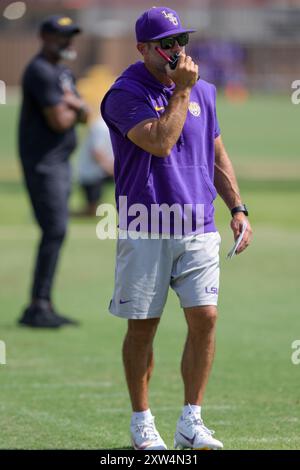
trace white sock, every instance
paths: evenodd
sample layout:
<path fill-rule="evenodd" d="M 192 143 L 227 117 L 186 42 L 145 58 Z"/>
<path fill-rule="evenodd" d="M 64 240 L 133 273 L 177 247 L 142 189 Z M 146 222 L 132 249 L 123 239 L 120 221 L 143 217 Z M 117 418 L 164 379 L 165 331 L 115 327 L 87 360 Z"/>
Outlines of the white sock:
<path fill-rule="evenodd" d="M 201 406 L 197 405 L 193 405 L 189 404 L 183 407 L 182 416 L 185 416 L 193 411 L 193 413 L 200 417 L 201 419 Z"/>
<path fill-rule="evenodd" d="M 149 419 L 152 418 L 152 414 L 150 409 L 147 409 L 147 410 L 140 412 L 133 412 L 132 415 L 131 421 L 135 423 L 138 422 L 144 421 Z"/>

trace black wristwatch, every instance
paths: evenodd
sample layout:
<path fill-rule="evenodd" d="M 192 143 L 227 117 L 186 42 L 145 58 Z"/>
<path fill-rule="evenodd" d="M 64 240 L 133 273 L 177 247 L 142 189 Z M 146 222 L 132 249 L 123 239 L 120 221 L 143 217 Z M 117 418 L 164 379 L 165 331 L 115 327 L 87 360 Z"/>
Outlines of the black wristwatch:
<path fill-rule="evenodd" d="M 231 212 L 232 218 L 234 215 L 235 214 L 239 212 L 243 212 L 246 216 L 248 216 L 248 212 L 247 208 L 245 204 L 243 204 L 238 206 L 237 206 L 232 209 Z"/>

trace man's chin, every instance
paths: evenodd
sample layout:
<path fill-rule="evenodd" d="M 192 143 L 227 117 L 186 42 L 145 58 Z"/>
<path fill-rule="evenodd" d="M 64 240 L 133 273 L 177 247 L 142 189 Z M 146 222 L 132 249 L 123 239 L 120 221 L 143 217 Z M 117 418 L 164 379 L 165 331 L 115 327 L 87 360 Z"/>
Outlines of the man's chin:
<path fill-rule="evenodd" d="M 72 61 L 76 60 L 77 56 L 77 52 L 74 50 L 69 50 L 65 49 L 60 51 L 59 52 L 59 56 L 61 60 L 65 60 Z"/>

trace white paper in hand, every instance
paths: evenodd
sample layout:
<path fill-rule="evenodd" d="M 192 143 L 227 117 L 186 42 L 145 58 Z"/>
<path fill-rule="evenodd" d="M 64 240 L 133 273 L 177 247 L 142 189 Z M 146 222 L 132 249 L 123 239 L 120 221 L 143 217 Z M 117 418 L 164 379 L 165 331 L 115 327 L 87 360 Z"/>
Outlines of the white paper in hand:
<path fill-rule="evenodd" d="M 239 236 L 236 240 L 233 247 L 232 248 L 227 255 L 227 258 L 230 259 L 235 255 L 236 251 L 240 244 L 243 238 L 245 232 L 247 228 L 247 222 L 243 221 L 242 231 Z"/>

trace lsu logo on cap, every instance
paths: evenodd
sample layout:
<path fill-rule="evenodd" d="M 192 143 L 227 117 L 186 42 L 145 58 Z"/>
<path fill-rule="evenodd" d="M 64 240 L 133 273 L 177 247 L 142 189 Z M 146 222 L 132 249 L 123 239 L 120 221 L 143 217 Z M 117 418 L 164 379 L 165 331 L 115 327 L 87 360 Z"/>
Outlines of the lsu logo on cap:
<path fill-rule="evenodd" d="M 72 19 L 68 17 L 63 17 L 58 20 L 58 24 L 62 26 L 67 26 L 73 23 Z"/>
<path fill-rule="evenodd" d="M 199 117 L 201 113 L 201 109 L 199 104 L 197 102 L 191 101 L 189 104 L 189 108 L 188 108 L 191 114 L 196 117 Z"/>
<path fill-rule="evenodd" d="M 178 20 L 174 14 L 172 12 L 168 13 L 164 10 L 163 9 L 162 13 L 166 19 L 168 19 L 171 23 L 172 21 L 173 25 L 177 26 L 178 24 Z"/>

